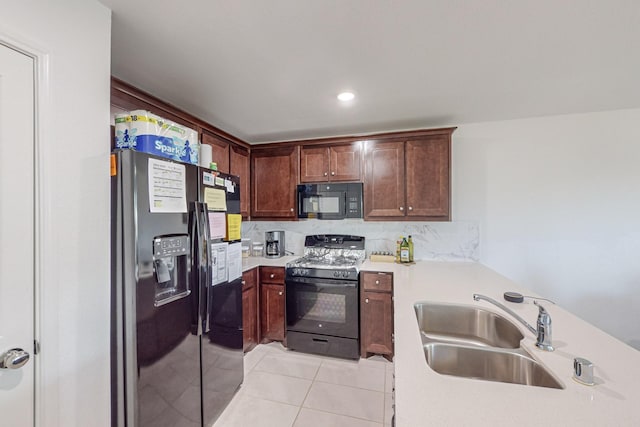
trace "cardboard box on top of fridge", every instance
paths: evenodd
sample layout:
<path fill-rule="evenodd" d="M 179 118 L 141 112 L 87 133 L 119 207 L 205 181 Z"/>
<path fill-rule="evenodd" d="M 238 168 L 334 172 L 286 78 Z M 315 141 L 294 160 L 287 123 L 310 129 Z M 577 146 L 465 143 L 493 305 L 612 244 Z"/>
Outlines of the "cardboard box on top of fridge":
<path fill-rule="evenodd" d="M 123 114 L 117 114 L 115 118 L 116 148 L 128 148 L 164 157 L 183 162 L 197 165 L 199 151 L 197 131 L 164 119 L 146 110 L 136 110 Z"/>

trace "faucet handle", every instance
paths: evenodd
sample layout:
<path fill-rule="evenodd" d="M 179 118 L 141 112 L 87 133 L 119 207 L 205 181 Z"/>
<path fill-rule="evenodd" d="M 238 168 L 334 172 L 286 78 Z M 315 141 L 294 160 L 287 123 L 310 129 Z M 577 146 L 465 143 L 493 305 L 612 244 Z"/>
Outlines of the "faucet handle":
<path fill-rule="evenodd" d="M 548 316 L 550 321 L 550 316 L 547 310 L 536 300 L 534 300 L 534 304 L 539 308 L 539 317 L 542 316 Z"/>
<path fill-rule="evenodd" d="M 578 357 L 574 358 L 574 373 L 573 378 L 577 381 L 583 384 L 588 385 L 595 385 L 593 371 L 593 363 L 586 359 Z"/>
<path fill-rule="evenodd" d="M 537 339 L 536 346 L 541 349 L 547 351 L 553 351 L 552 340 L 551 317 L 545 308 L 536 301 L 533 303 L 538 306 L 539 312 L 537 322 Z"/>

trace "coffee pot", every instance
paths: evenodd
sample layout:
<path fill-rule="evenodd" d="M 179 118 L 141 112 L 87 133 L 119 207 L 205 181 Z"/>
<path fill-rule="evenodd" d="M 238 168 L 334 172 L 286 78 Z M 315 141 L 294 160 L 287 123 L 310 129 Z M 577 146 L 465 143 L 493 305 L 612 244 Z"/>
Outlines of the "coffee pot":
<path fill-rule="evenodd" d="M 270 258 L 278 258 L 284 256 L 285 252 L 285 240 L 284 231 L 269 231 L 265 233 L 265 257 Z"/>

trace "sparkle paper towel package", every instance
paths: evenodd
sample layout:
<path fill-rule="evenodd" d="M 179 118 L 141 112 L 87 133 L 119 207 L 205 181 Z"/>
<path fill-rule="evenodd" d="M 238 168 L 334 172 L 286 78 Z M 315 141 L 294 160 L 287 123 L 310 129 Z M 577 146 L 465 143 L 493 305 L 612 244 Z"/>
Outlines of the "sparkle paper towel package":
<path fill-rule="evenodd" d="M 183 162 L 198 165 L 199 146 L 196 131 L 164 119 L 146 110 L 134 110 L 125 115 L 116 115 L 116 148 L 130 148 Z"/>
<path fill-rule="evenodd" d="M 129 116 L 128 112 L 123 114 L 115 114 L 115 148 L 129 148 L 132 138 L 129 127 L 129 122 L 127 119 Z"/>

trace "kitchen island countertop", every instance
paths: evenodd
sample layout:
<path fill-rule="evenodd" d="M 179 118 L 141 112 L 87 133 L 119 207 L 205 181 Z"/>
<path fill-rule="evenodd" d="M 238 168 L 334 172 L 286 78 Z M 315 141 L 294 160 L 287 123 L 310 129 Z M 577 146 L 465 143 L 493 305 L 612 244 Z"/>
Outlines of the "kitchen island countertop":
<path fill-rule="evenodd" d="M 552 337 L 555 351 L 547 352 L 535 348 L 535 336 L 509 315 L 493 305 L 483 301 L 477 302 L 471 297 L 475 293 L 481 293 L 502 302 L 531 324 L 535 325 L 538 309 L 529 299 L 520 304 L 504 302 L 502 295 L 506 291 L 514 291 L 529 295 L 534 294 L 479 263 L 467 262 L 441 262 L 421 261 L 409 266 L 390 263 L 374 263 L 366 260 L 360 271 L 385 271 L 394 273 L 395 391 L 396 427 L 412 427 L 421 425 L 482 426 L 509 425 L 528 426 L 551 425 L 576 426 L 616 426 L 637 425 L 640 420 L 640 352 L 575 316 L 558 305 L 542 302 L 552 318 Z M 522 346 L 560 380 L 565 389 L 554 389 L 470 379 L 438 374 L 426 364 L 413 304 L 419 301 L 430 301 L 474 305 L 500 314 L 514 323 L 523 332 Z M 574 357 L 583 357 L 594 363 L 595 386 L 585 386 L 572 379 Z"/>

